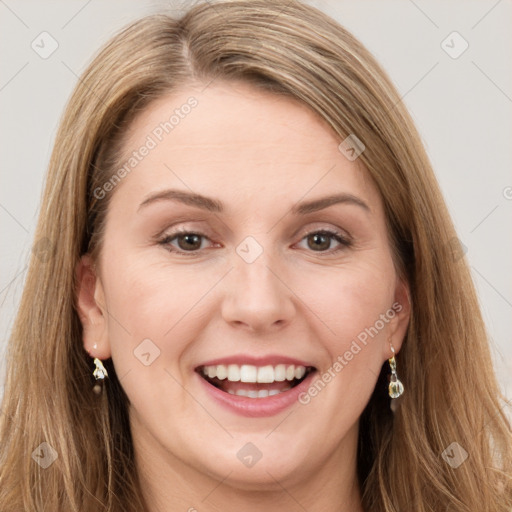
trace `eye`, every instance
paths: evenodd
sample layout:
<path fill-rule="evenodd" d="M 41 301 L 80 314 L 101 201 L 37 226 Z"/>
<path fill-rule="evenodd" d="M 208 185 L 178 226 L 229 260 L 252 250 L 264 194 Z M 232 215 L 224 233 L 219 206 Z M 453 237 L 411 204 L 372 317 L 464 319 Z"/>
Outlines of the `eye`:
<path fill-rule="evenodd" d="M 201 233 L 180 230 L 169 234 L 157 242 L 163 246 L 170 252 L 181 254 L 194 255 L 205 248 L 203 242 L 210 239 Z M 319 230 L 308 233 L 300 242 L 306 241 L 307 245 L 307 249 L 313 250 L 314 252 L 329 253 L 333 253 L 351 246 L 351 241 L 340 233 L 336 231 L 324 230 Z M 338 247 L 331 249 L 333 241 L 337 243 Z"/>
<path fill-rule="evenodd" d="M 165 246 L 169 251 L 181 254 L 190 253 L 203 249 L 202 240 L 209 240 L 206 236 L 200 233 L 185 231 L 179 231 L 165 236 L 163 239 L 158 242 L 161 245 Z M 173 243 L 174 241 L 177 245 L 177 247 Z"/>
<path fill-rule="evenodd" d="M 351 245 L 351 242 L 339 232 L 327 230 L 319 230 L 308 233 L 301 241 L 306 241 L 307 247 L 315 252 L 336 252 Z M 331 245 L 333 240 L 339 244 L 337 248 L 331 250 Z"/>

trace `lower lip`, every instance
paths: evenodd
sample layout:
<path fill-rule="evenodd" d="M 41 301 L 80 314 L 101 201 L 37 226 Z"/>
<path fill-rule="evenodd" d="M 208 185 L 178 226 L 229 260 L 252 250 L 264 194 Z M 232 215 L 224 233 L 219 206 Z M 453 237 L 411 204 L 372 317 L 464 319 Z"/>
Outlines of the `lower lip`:
<path fill-rule="evenodd" d="M 283 411 L 298 401 L 298 396 L 308 388 L 316 372 L 317 371 L 313 371 L 298 385 L 284 392 L 275 395 L 262 398 L 252 398 L 231 394 L 223 391 L 214 386 L 198 374 L 197 377 L 201 382 L 205 389 L 212 399 L 228 410 L 242 416 L 253 417 L 266 417 L 273 416 Z"/>

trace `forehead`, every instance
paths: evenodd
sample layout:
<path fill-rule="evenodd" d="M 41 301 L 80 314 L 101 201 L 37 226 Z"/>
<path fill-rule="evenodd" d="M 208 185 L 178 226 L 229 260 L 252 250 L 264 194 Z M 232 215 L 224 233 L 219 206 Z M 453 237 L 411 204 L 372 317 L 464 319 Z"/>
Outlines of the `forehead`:
<path fill-rule="evenodd" d="M 207 86 L 191 86 L 172 93 L 155 101 L 133 121 L 126 134 L 121 161 L 130 171 L 118 188 L 114 197 L 120 192 L 134 200 L 149 192 L 166 187 L 188 189 L 201 194 L 214 194 L 228 204 L 235 199 L 242 202 L 257 200 L 261 206 L 277 207 L 280 201 L 298 200 L 303 197 L 340 191 L 366 197 L 368 201 L 374 203 L 380 200 L 362 164 L 357 161 L 350 161 L 337 149 L 341 140 L 318 115 L 305 105 L 292 98 L 259 90 L 247 83 L 219 82 Z"/>

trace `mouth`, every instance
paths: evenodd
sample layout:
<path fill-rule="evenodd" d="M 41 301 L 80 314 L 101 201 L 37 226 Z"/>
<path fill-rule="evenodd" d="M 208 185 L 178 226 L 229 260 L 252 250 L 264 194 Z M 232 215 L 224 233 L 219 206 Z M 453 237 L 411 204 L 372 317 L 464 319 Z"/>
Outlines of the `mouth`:
<path fill-rule="evenodd" d="M 195 371 L 211 385 L 225 393 L 253 399 L 261 399 L 285 393 L 299 385 L 312 373 L 316 371 L 316 367 L 291 364 L 283 364 L 259 366 L 244 364 L 221 365 L 205 365 L 197 367 Z"/>

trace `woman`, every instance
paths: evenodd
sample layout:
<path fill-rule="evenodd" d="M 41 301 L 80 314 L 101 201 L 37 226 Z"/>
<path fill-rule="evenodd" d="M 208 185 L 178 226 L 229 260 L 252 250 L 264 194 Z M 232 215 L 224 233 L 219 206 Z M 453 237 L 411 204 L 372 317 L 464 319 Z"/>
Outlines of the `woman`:
<path fill-rule="evenodd" d="M 137 21 L 115 36 L 102 50 L 79 80 L 62 120 L 52 156 L 36 239 L 52 250 L 43 259 L 34 254 L 10 345 L 1 430 L 0 508 L 4 512 L 27 510 L 75 511 L 280 510 L 337 511 L 510 511 L 512 498 L 511 436 L 491 363 L 487 337 L 466 261 L 456 252 L 456 234 L 419 137 L 390 80 L 363 46 L 328 16 L 304 4 L 258 0 L 195 5 L 180 20 L 157 14 Z"/>

